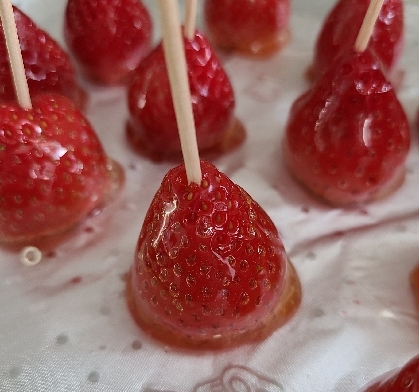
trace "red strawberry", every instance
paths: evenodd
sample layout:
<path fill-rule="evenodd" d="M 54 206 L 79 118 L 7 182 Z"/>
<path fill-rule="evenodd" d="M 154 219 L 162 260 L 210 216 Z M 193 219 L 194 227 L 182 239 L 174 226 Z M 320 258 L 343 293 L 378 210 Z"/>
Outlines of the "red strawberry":
<path fill-rule="evenodd" d="M 333 59 L 343 53 L 351 50 L 355 43 L 356 39 L 371 0 L 340 0 L 331 11 L 324 24 L 317 39 L 315 50 L 313 65 L 309 75 L 316 80 L 326 71 Z M 393 71 L 400 58 L 404 44 L 403 0 L 385 0 L 374 28 L 368 47 L 377 57 L 386 73 L 389 74 Z"/>
<path fill-rule="evenodd" d="M 367 392 L 415 392 L 419 391 L 419 355 L 413 358 L 400 369 L 393 375 L 389 378 L 383 381 L 379 381 L 375 383 L 364 391 Z"/>
<path fill-rule="evenodd" d="M 367 51 L 362 53 L 349 52 L 336 59 L 319 81 L 293 104 L 287 126 L 284 147 L 287 162 L 291 171 L 306 187 L 317 195 L 334 204 L 345 204 L 363 202 L 383 196 L 400 184 L 404 177 L 405 169 L 404 165 L 410 142 L 408 121 L 391 85 L 380 70 L 378 61 Z"/>
<path fill-rule="evenodd" d="M 206 0 L 204 4 L 204 17 L 208 32 L 208 36 L 215 46 L 219 47 L 225 50 L 235 50 L 246 53 L 255 54 L 269 54 L 281 48 L 289 40 L 290 0 Z"/>
<path fill-rule="evenodd" d="M 32 20 L 16 7 L 14 7 L 14 14 L 24 63 L 25 71 L 31 96 L 38 94 L 47 92 L 56 93 L 67 96 L 81 106 L 83 102 L 83 93 L 79 88 L 77 84 L 75 71 L 69 57 L 59 45 L 44 31 L 35 25 Z M 11 101 L 15 100 L 15 94 L 13 81 L 4 36 L 0 36 L 0 101 Z"/>
<path fill-rule="evenodd" d="M 137 245 L 134 263 L 128 285 L 128 304 L 137 322 L 155 336 L 170 344 L 198 347 L 223 347 L 240 343 L 245 339 L 260 339 L 290 318 L 299 305 L 301 293 L 298 277 L 288 259 L 276 228 L 266 213 L 247 193 L 209 163 L 201 161 L 203 176 L 201 184 L 188 184 L 184 164 L 169 171 L 156 194 L 147 213 Z"/>
<path fill-rule="evenodd" d="M 135 72 L 135 77 L 129 89 L 128 96 L 130 116 L 128 127 L 129 136 L 136 143 L 143 143 L 156 156 L 168 156 L 180 154 L 180 143 L 162 45 L 160 44 L 146 57 Z M 208 42 L 201 33 L 197 32 L 192 40 L 184 39 L 190 87 L 199 150 L 205 150 L 222 142 L 233 124 L 235 100 L 232 87 L 226 74 Z"/>
<path fill-rule="evenodd" d="M 69 0 L 67 4 L 64 29 L 66 42 L 80 65 L 82 70 L 87 77 L 98 82 L 110 85 L 125 82 L 150 49 L 152 34 L 152 22 L 147 9 L 140 0 L 119 0 L 115 1 L 101 0 Z"/>
<path fill-rule="evenodd" d="M 33 109 L 29 110 L 22 109 L 16 104 L 0 103 L 0 242 L 22 242 L 61 232 L 75 225 L 93 209 L 101 204 L 111 187 L 111 163 L 108 159 L 99 140 L 88 122 L 70 100 L 58 95 L 39 95 L 33 98 Z"/>

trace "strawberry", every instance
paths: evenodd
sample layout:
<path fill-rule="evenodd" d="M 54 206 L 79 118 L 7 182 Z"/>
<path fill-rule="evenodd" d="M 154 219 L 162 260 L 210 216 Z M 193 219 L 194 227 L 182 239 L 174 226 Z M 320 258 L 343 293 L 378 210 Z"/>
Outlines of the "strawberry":
<path fill-rule="evenodd" d="M 66 8 L 64 30 L 66 41 L 86 77 L 103 84 L 111 85 L 126 82 L 132 72 L 150 50 L 152 35 L 152 22 L 148 10 L 140 0 L 119 0 L 115 1 L 101 0 L 69 0 Z"/>
<path fill-rule="evenodd" d="M 287 125 L 284 149 L 287 163 L 291 171 L 308 189 L 332 204 L 348 204 L 368 201 L 383 196 L 400 184 L 404 177 L 405 169 L 404 165 L 410 142 L 409 125 L 402 107 L 396 96 L 391 84 L 383 74 L 376 59 L 366 50 L 362 53 L 348 52 L 337 58 L 326 73 L 304 94 L 294 102 Z"/>
<path fill-rule="evenodd" d="M 25 70 L 26 75 L 31 96 L 42 93 L 48 92 L 55 93 L 67 96 L 81 106 L 83 102 L 83 94 L 76 81 L 76 75 L 71 61 L 69 57 L 54 39 L 36 25 L 32 20 L 16 7 L 13 7 Z M 15 92 L 4 35 L 0 36 L 0 101 L 11 101 L 15 100 Z"/>
<path fill-rule="evenodd" d="M 156 156 L 163 155 L 167 156 L 180 154 L 180 144 L 177 125 L 162 45 L 160 43 L 143 61 L 135 72 L 135 76 L 129 88 L 128 97 L 130 116 L 127 129 L 130 137 L 136 143 L 146 144 L 148 149 Z M 232 126 L 234 119 L 234 110 L 235 102 L 233 90 L 228 78 L 219 61 L 208 42 L 200 32 L 196 32 L 192 40 L 184 38 L 187 65 L 198 144 L 199 150 L 204 150 L 214 146 L 222 141 Z"/>
<path fill-rule="evenodd" d="M 365 392 L 415 392 L 419 391 L 419 355 L 413 358 L 394 374 L 390 377 L 383 381 L 379 381 L 375 383 L 365 390 Z"/>
<path fill-rule="evenodd" d="M 18 242 L 29 241 L 61 232 L 75 225 L 93 209 L 103 203 L 106 195 L 111 186 L 110 163 L 97 136 L 88 122 L 68 97 L 46 94 L 33 97 L 33 109 L 26 110 L 13 103 L 0 103 L 0 242 Z"/>
<path fill-rule="evenodd" d="M 204 4 L 204 18 L 210 40 L 215 46 L 228 51 L 233 50 L 250 54 L 269 54 L 278 50 L 289 40 L 290 0 L 206 0 Z"/>
<path fill-rule="evenodd" d="M 310 76 L 316 81 L 321 75 L 326 70 L 333 59 L 343 53 L 352 49 L 366 13 L 370 2 L 369 0 L 340 0 L 336 4 L 327 17 L 316 41 L 313 65 L 310 71 Z M 385 0 L 382 7 L 374 28 L 368 47 L 376 55 L 387 75 L 390 75 L 394 70 L 400 58 L 404 44 L 403 0 Z"/>
<path fill-rule="evenodd" d="M 266 213 L 246 192 L 208 162 L 201 161 L 203 176 L 201 184 L 187 183 L 184 164 L 176 167 L 167 173 L 147 212 L 136 248 L 134 264 L 128 284 L 127 294 L 129 307 L 138 323 L 156 337 L 168 343 L 200 347 L 226 346 L 239 343 L 245 338 L 258 339 L 290 318 L 298 306 L 301 293 L 298 279 L 292 266 L 289 262 L 275 226 Z"/>

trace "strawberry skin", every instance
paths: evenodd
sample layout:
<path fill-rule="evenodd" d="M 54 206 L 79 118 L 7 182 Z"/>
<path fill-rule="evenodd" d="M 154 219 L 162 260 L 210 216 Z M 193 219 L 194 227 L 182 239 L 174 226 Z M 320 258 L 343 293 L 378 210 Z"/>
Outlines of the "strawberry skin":
<path fill-rule="evenodd" d="M 64 95 L 81 105 L 82 93 L 77 84 L 75 71 L 69 57 L 59 45 L 56 41 L 51 38 L 47 33 L 34 24 L 32 20 L 16 7 L 13 7 L 26 75 L 31 96 L 47 92 L 55 93 Z M 5 42 L 4 35 L 1 33 L 0 42 L 0 101 L 11 101 L 16 100 L 11 70 Z"/>
<path fill-rule="evenodd" d="M 167 72 L 162 45 L 160 43 L 143 61 L 135 72 L 135 77 L 128 91 L 128 101 L 130 114 L 129 129 L 136 137 L 148 144 L 148 149 L 166 156 L 180 154 L 180 143 Z M 233 123 L 235 102 L 233 90 L 228 78 L 219 61 L 205 37 L 197 31 L 193 39 L 184 39 L 186 57 L 198 146 L 200 150 L 208 149 L 220 142 Z"/>
<path fill-rule="evenodd" d="M 1 242 L 20 242 L 35 239 L 64 231 L 77 223 L 102 202 L 110 183 L 106 156 L 101 144 L 90 125 L 73 103 L 67 98 L 57 95 L 39 95 L 33 98 L 33 110 L 25 110 L 13 103 L 0 103 L 0 234 Z"/>
<path fill-rule="evenodd" d="M 328 70 L 313 87 L 294 102 L 287 125 L 284 150 L 287 163 L 292 173 L 312 192 L 333 204 L 348 204 L 368 201 L 385 195 L 402 182 L 405 170 L 404 165 L 410 143 L 410 133 L 407 119 L 391 85 L 381 71 L 378 62 L 367 50 L 362 53 L 349 52 L 336 59 Z"/>
<path fill-rule="evenodd" d="M 370 2 L 369 0 L 340 0 L 334 7 L 327 17 L 316 41 L 313 65 L 310 72 L 311 76 L 314 80 L 318 79 L 327 68 L 334 58 L 345 52 L 350 51 L 354 45 L 360 28 Z M 403 4 L 403 0 L 385 0 L 382 7 L 374 28 L 368 47 L 376 56 L 380 60 L 383 70 L 389 75 L 395 68 L 401 56 L 404 45 L 404 27 Z"/>
<path fill-rule="evenodd" d="M 408 362 L 399 370 L 391 377 L 384 381 L 375 383 L 364 392 L 419 392 L 419 355 L 413 358 Z"/>
<path fill-rule="evenodd" d="M 187 183 L 184 164 L 169 171 L 165 177 L 149 208 L 138 240 L 133 267 L 131 273 L 129 301 L 132 312 L 143 318 L 146 314 L 157 327 L 150 328 L 155 336 L 158 329 L 162 329 L 160 338 L 174 334 L 171 344 L 182 336 L 191 342 L 211 340 L 214 335 L 220 335 L 220 342 L 227 344 L 224 339 L 225 335 L 243 333 L 256 328 L 260 321 L 272 314 L 283 292 L 286 279 L 292 268 L 273 222 L 264 211 L 246 192 L 208 162 L 201 161 L 203 179 L 200 185 Z M 281 311 L 288 320 L 300 302 L 300 289 L 298 280 L 295 276 L 289 303 Z"/>
<path fill-rule="evenodd" d="M 279 49 L 289 40 L 290 0 L 205 0 L 204 7 L 204 18 L 207 28 L 208 36 L 214 45 L 225 50 L 235 50 L 242 52 L 253 54 L 269 54 Z"/>
<path fill-rule="evenodd" d="M 140 0 L 118 0 L 114 1 L 102 0 L 69 0 L 66 8 L 64 30 L 66 42 L 79 64 L 84 74 L 89 78 L 97 82 L 110 85 L 126 82 L 132 72 L 150 50 L 152 35 L 152 22 L 147 9 Z"/>

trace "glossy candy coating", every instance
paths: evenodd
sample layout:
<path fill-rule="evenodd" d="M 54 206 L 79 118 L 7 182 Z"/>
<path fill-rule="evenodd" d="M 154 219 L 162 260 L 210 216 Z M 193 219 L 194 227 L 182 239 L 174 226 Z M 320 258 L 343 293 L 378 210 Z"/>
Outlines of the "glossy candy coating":
<path fill-rule="evenodd" d="M 310 191 L 333 204 L 347 204 L 363 202 L 378 198 L 390 192 L 403 181 L 405 170 L 404 166 L 410 143 L 410 134 L 408 121 L 391 85 L 381 71 L 377 60 L 366 50 L 362 53 L 349 52 L 335 59 L 328 71 L 304 94 L 295 101 L 292 107 L 286 130 L 284 145 L 284 151 L 287 163 L 291 171 Z"/>
<path fill-rule="evenodd" d="M 135 77 L 128 90 L 128 99 L 130 115 L 128 127 L 132 138 L 141 140 L 153 153 L 167 156 L 181 154 L 179 134 L 172 100 L 162 44 L 159 44 L 143 61 L 135 72 Z M 228 77 L 211 47 L 203 35 L 198 30 L 192 40 L 184 38 L 185 49 L 192 103 L 198 146 L 201 151 L 212 147 L 221 142 L 234 121 L 234 110 L 235 104 L 234 93 Z"/>
<path fill-rule="evenodd" d="M 0 242 L 13 243 L 29 241 L 62 232 L 77 224 L 94 208 L 104 203 L 107 193 L 111 187 L 111 163 L 108 159 L 98 138 L 88 122 L 69 99 L 56 95 L 39 95 L 33 98 L 33 110 L 24 110 L 16 104 L 0 103 Z"/>
<path fill-rule="evenodd" d="M 264 329 L 271 331 L 288 320 L 298 307 L 301 297 L 301 289 L 294 270 L 287 258 L 284 248 L 274 224 L 262 209 L 246 192 L 208 162 L 201 161 L 203 179 L 200 185 L 187 183 L 184 165 L 171 169 L 165 177 L 148 210 L 137 245 L 134 263 L 129 281 L 128 298 L 130 308 L 139 324 L 159 338 L 173 344 L 200 347 L 228 346 L 242 342 L 240 337 L 250 334 L 252 339 L 265 337 Z M 278 302 L 283 306 L 278 310 Z"/>
<path fill-rule="evenodd" d="M 20 44 L 26 75 L 31 96 L 47 92 L 60 94 L 68 97 L 81 106 L 83 102 L 83 93 L 78 86 L 75 71 L 70 58 L 53 38 L 48 34 L 37 26 L 32 20 L 16 7 L 13 7 Z M 0 101 L 11 101 L 16 100 L 14 86 L 4 37 L 2 33 L 0 36 Z"/>
<path fill-rule="evenodd" d="M 396 371 L 389 377 L 384 377 L 384 380 L 378 381 L 363 391 L 366 392 L 419 392 L 419 356 L 415 356 L 400 369 Z"/>
<path fill-rule="evenodd" d="M 100 0 L 69 0 L 66 8 L 64 30 L 66 41 L 86 77 L 96 82 L 109 85 L 127 82 L 133 71 L 149 51 L 152 38 L 152 22 L 148 10 L 140 0 L 118 0 L 114 1 Z"/>
<path fill-rule="evenodd" d="M 243 53 L 265 55 L 275 52 L 288 42 L 289 38 L 290 4 L 290 0 L 205 0 L 204 5 L 204 18 L 206 25 L 208 36 L 213 45 L 227 51 L 237 51 Z"/>
<path fill-rule="evenodd" d="M 327 69 L 334 58 L 345 52 L 349 51 L 353 48 L 360 28 L 370 2 L 369 0 L 340 0 L 331 10 L 324 23 L 317 39 L 315 46 L 313 65 L 310 71 L 310 76 L 313 80 L 317 80 Z M 368 47 L 380 61 L 382 68 L 387 75 L 393 72 L 401 56 L 404 45 L 404 25 L 403 4 L 403 0 L 385 0 L 382 7 L 374 28 Z"/>

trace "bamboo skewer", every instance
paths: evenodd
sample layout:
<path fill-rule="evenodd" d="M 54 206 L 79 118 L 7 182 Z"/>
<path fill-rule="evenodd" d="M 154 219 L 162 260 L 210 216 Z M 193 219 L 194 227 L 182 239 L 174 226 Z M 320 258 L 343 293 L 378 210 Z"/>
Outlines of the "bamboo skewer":
<path fill-rule="evenodd" d="M 178 5 L 176 0 L 158 0 L 161 18 L 163 38 L 163 45 L 173 101 L 179 132 L 182 152 L 185 165 L 188 182 L 200 184 L 202 179 L 202 175 L 196 136 L 196 131 L 192 108 L 191 98 L 183 40 L 181 32 Z"/>
<path fill-rule="evenodd" d="M 32 105 L 21 51 L 12 4 L 11 4 L 10 0 L 0 0 L 0 16 L 2 23 L 6 45 L 9 57 L 10 64 L 12 72 L 14 86 L 17 100 L 19 105 L 24 109 L 32 109 Z M 23 248 L 20 254 L 20 261 L 27 266 L 33 266 L 38 264 L 42 259 L 42 252 L 36 247 L 30 246 Z"/>
<path fill-rule="evenodd" d="M 184 34 L 186 38 L 192 40 L 194 36 L 195 33 L 196 23 L 197 1 L 198 0 L 187 0 L 186 7 L 185 19 L 184 28 Z"/>
<path fill-rule="evenodd" d="M 20 106 L 25 109 L 31 109 L 32 105 L 22 57 L 17 31 L 12 5 L 10 0 L 0 0 L 0 15 L 3 27 L 7 49 L 8 51 L 17 100 Z"/>
<path fill-rule="evenodd" d="M 353 49 L 357 52 L 363 52 L 367 48 L 369 40 L 373 31 L 376 21 L 378 17 L 383 4 L 385 0 L 371 0 L 359 32 Z"/>

